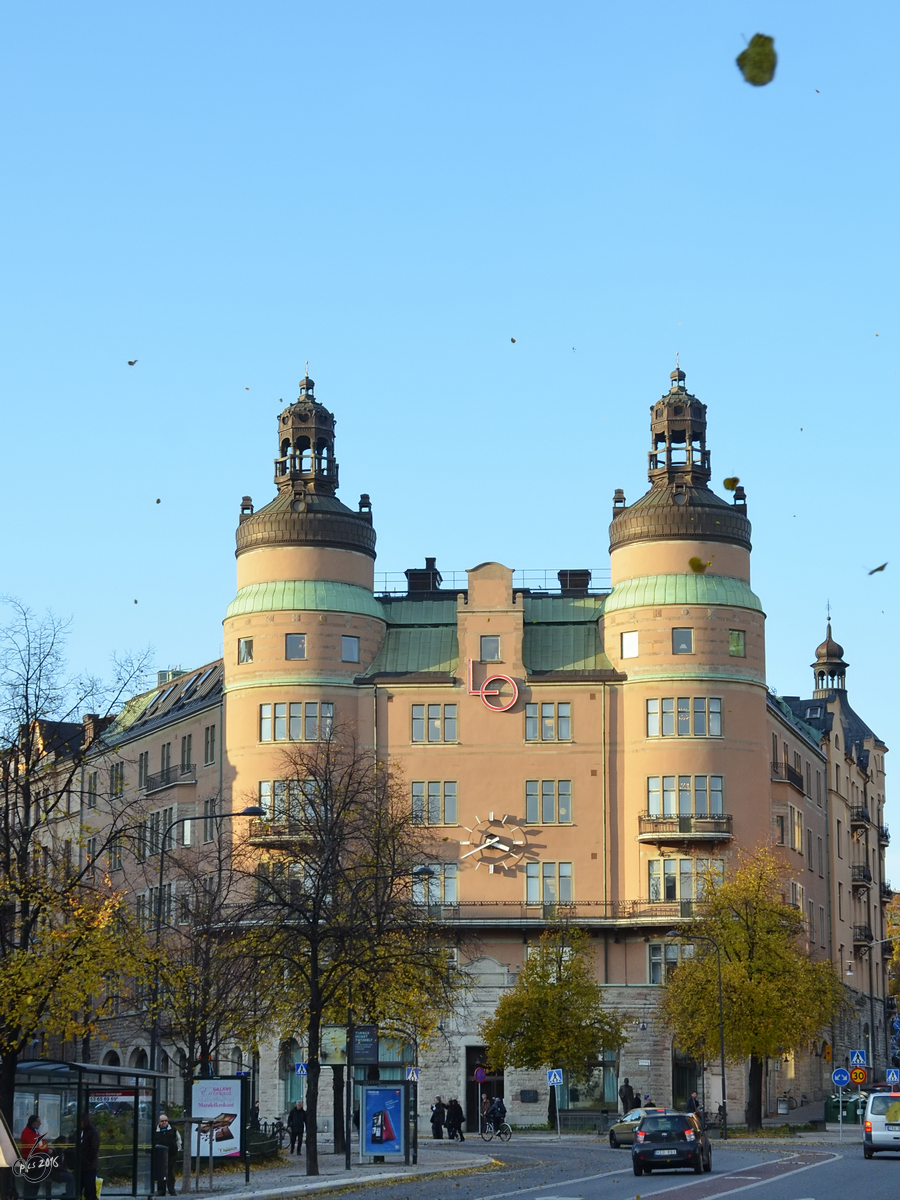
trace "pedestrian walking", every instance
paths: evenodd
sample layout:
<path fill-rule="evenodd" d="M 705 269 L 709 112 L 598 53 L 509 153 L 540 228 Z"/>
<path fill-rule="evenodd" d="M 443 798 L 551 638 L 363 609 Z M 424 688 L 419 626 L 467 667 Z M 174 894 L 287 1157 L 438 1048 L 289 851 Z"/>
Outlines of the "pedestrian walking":
<path fill-rule="evenodd" d="M 687 1113 L 699 1114 L 701 1111 L 701 1104 L 696 1090 L 693 1090 L 687 1102 Z"/>
<path fill-rule="evenodd" d="M 307 1122 L 307 1115 L 301 1100 L 297 1100 L 294 1107 L 289 1113 L 287 1119 L 287 1128 L 290 1138 L 290 1144 L 289 1153 L 300 1153 Z"/>
<path fill-rule="evenodd" d="M 156 1174 L 157 1194 L 161 1196 L 176 1194 L 175 1184 L 176 1180 L 176 1157 L 181 1148 L 181 1138 L 177 1131 L 170 1125 L 168 1115 L 161 1112 L 153 1139 L 154 1151 L 158 1147 L 166 1149 L 166 1156 L 164 1168 L 155 1155 L 153 1160 L 156 1165 Z"/>
<path fill-rule="evenodd" d="M 463 1143 L 465 1140 L 461 1127 L 464 1121 L 464 1114 L 458 1099 L 454 1098 L 449 1101 L 447 1108 L 447 1129 L 451 1140 L 458 1140 Z"/>
<path fill-rule="evenodd" d="M 97 1128 L 92 1122 L 88 1113 L 84 1113 L 81 1122 L 80 1147 L 81 1188 L 83 1200 L 97 1200 L 97 1176 L 99 1165 L 99 1157 L 100 1135 Z"/>
<path fill-rule="evenodd" d="M 443 1127 L 446 1123 L 446 1108 L 440 1096 L 437 1096 L 431 1110 L 431 1114 L 432 1136 L 434 1140 L 443 1140 Z"/>
<path fill-rule="evenodd" d="M 250 1130 L 258 1132 L 260 1129 L 260 1114 L 259 1110 L 260 1106 L 259 1100 L 256 1100 L 251 1107 L 249 1118 L 249 1126 Z"/>
<path fill-rule="evenodd" d="M 28 1117 L 19 1139 L 22 1155 L 27 1160 L 32 1156 L 48 1150 L 47 1142 L 41 1132 L 41 1119 L 36 1113 Z M 23 1181 L 23 1194 L 26 1200 L 36 1200 L 39 1192 L 39 1184 L 29 1181 L 26 1177 Z"/>
<path fill-rule="evenodd" d="M 623 1108 L 623 1113 L 626 1114 L 632 1110 L 635 1106 L 635 1093 L 627 1077 L 619 1089 L 619 1095 Z"/>

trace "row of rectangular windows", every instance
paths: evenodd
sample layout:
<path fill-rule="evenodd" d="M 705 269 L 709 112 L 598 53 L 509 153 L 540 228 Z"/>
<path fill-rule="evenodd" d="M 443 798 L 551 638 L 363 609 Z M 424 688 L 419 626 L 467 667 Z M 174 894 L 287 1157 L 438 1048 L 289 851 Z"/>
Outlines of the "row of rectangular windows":
<path fill-rule="evenodd" d="M 646 731 L 648 737 L 692 736 L 697 737 L 722 737 L 722 699 L 717 697 L 664 697 L 646 700 Z"/>
<path fill-rule="evenodd" d="M 695 815 L 699 816 L 720 815 L 724 813 L 724 791 L 723 776 L 716 775 L 706 776 L 675 775 L 658 777 L 647 777 L 647 813 L 651 816 Z"/>
<path fill-rule="evenodd" d="M 692 655 L 694 651 L 694 628 L 672 628 L 672 655 Z M 639 631 L 627 631 L 620 634 L 620 655 L 622 659 L 639 657 Z M 729 655 L 735 657 L 746 657 L 746 633 L 742 630 L 728 630 Z"/>
<path fill-rule="evenodd" d="M 547 905 L 572 903 L 574 896 L 572 862 L 544 862 L 526 864 L 525 900 L 528 905 Z M 458 903 L 458 864 L 446 863 L 430 867 L 431 875 L 413 874 L 413 897 L 416 903 L 454 905 Z"/>
<path fill-rule="evenodd" d="M 412 727 L 411 738 L 413 743 L 456 742 L 458 734 L 457 704 L 413 704 L 411 708 Z M 545 702 L 525 704 L 525 741 L 571 741 L 571 704 L 567 702 L 558 703 Z"/>
<path fill-rule="evenodd" d="M 290 633 L 285 635 L 285 659 L 290 661 L 295 660 L 305 660 L 307 656 L 307 634 Z M 359 663 L 359 636 L 341 635 L 341 662 Z M 238 639 L 237 661 L 240 666 L 254 662 L 254 640 L 251 636 Z"/>
<path fill-rule="evenodd" d="M 123 795 L 125 783 L 124 776 L 124 763 L 120 761 L 109 765 L 109 789 L 111 798 Z M 216 762 L 216 725 L 206 726 L 204 733 L 204 765 L 210 765 Z M 92 771 L 87 775 L 85 793 L 87 808 L 96 808 L 99 794 L 99 771 Z M 150 751 L 143 751 L 138 754 L 138 788 L 145 788 L 150 778 Z M 192 749 L 192 734 L 187 734 L 181 738 L 181 768 L 184 773 L 193 766 Z M 171 769 L 172 743 L 167 741 L 160 746 L 160 772 L 165 773 Z"/>
<path fill-rule="evenodd" d="M 812 767 L 810 761 L 806 759 L 804 772 L 804 761 L 800 753 L 795 750 L 793 754 L 793 768 L 798 782 L 804 785 L 802 789 L 807 797 L 812 798 Z M 772 759 L 773 769 L 779 767 L 779 744 L 778 733 L 772 732 Z M 815 789 L 817 806 L 822 807 L 822 772 L 816 768 Z M 789 756 L 791 752 L 787 742 L 783 742 L 780 761 L 784 768 L 789 768 Z M 839 769 L 836 765 L 836 790 L 839 790 Z M 788 774 L 779 770 L 779 774 Z"/>
<path fill-rule="evenodd" d="M 306 702 L 287 702 L 261 704 L 259 708 L 259 741 L 313 741 L 330 738 L 334 720 L 334 705 L 330 703 Z"/>
<path fill-rule="evenodd" d="M 701 900 L 710 876 L 720 878 L 724 877 L 724 859 L 679 859 L 667 858 L 650 860 L 648 864 L 648 896 L 650 901 L 668 902 Z"/>
<path fill-rule="evenodd" d="M 527 824 L 572 824 L 572 786 L 570 780 L 531 780 L 525 782 L 525 819 Z M 415 824 L 439 825 L 454 825 L 458 823 L 457 785 L 456 781 L 414 781 L 411 785 L 412 817 Z"/>

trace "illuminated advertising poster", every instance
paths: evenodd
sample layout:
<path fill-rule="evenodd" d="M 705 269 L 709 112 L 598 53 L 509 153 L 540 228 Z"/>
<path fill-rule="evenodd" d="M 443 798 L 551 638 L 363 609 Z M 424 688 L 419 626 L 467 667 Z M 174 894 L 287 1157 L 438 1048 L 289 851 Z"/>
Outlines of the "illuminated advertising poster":
<path fill-rule="evenodd" d="M 239 1156 L 241 1152 L 241 1134 L 243 1119 L 241 1108 L 242 1080 L 237 1079 L 206 1079 L 194 1081 L 192 1092 L 192 1117 L 202 1119 L 201 1124 L 192 1126 L 192 1154 L 208 1157 L 211 1133 L 213 1157 Z"/>
<path fill-rule="evenodd" d="M 363 1117 L 360 1128 L 361 1154 L 365 1156 L 382 1155 L 405 1155 L 406 1124 L 404 1117 L 404 1088 L 400 1086 L 363 1086 Z"/>

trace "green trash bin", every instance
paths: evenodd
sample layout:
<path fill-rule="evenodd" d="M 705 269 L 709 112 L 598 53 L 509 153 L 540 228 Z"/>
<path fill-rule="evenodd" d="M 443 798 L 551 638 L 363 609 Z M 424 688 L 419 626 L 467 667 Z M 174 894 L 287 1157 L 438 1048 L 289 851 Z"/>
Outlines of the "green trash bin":
<path fill-rule="evenodd" d="M 837 1097 L 831 1096 L 826 1098 L 824 1105 L 824 1118 L 827 1123 L 838 1123 L 840 1119 L 839 1112 L 839 1103 Z"/>

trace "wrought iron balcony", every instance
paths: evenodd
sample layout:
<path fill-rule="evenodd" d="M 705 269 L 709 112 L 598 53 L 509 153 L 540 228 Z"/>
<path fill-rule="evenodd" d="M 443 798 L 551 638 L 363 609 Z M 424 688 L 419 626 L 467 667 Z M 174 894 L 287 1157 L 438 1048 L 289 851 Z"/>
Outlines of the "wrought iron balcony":
<path fill-rule="evenodd" d="M 784 762 L 772 762 L 771 766 L 772 770 L 772 774 L 775 778 L 783 780 L 789 783 L 802 794 L 805 794 L 803 776 L 801 772 Z"/>
<path fill-rule="evenodd" d="M 867 807 L 863 805 L 858 805 L 850 807 L 850 820 L 851 828 L 859 829 L 864 828 L 872 822 Z"/>
<path fill-rule="evenodd" d="M 149 775 L 145 778 L 144 788 L 147 794 L 173 786 L 197 783 L 196 764 L 186 764 L 184 765 L 174 765 L 160 772 Z"/>
<path fill-rule="evenodd" d="M 851 865 L 851 882 L 854 887 L 868 887 L 872 882 L 872 874 L 868 865 L 864 863 L 856 863 Z"/>
<path fill-rule="evenodd" d="M 880 886 L 880 897 L 883 902 L 890 903 L 893 901 L 894 895 L 893 889 L 888 881 L 883 881 Z"/>
<path fill-rule="evenodd" d="M 310 842 L 309 828 L 302 823 L 286 819 L 252 818 L 249 823 L 247 843 L 253 846 L 273 848 L 287 848 Z"/>
<path fill-rule="evenodd" d="M 639 816 L 638 840 L 644 842 L 669 841 L 722 841 L 733 837 L 733 817 L 728 814 L 702 815 L 698 814 L 678 815 L 661 815 L 645 812 Z"/>
<path fill-rule="evenodd" d="M 889 827 L 885 825 L 879 826 L 878 834 L 879 842 L 883 845 L 887 846 L 890 842 L 890 836 Z"/>
<path fill-rule="evenodd" d="M 853 927 L 853 941 L 854 945 L 870 945 L 874 940 L 874 936 L 871 929 L 868 925 L 858 925 Z"/>
<path fill-rule="evenodd" d="M 472 928 L 523 927 L 543 927 L 563 916 L 576 920 L 581 925 L 595 927 L 635 927 L 664 929 L 701 915 L 704 905 L 697 901 L 657 901 L 644 899 L 629 901 L 575 901 L 557 904 L 526 904 L 520 901 L 461 901 L 454 905 L 422 905 L 423 912 L 449 925 Z"/>

